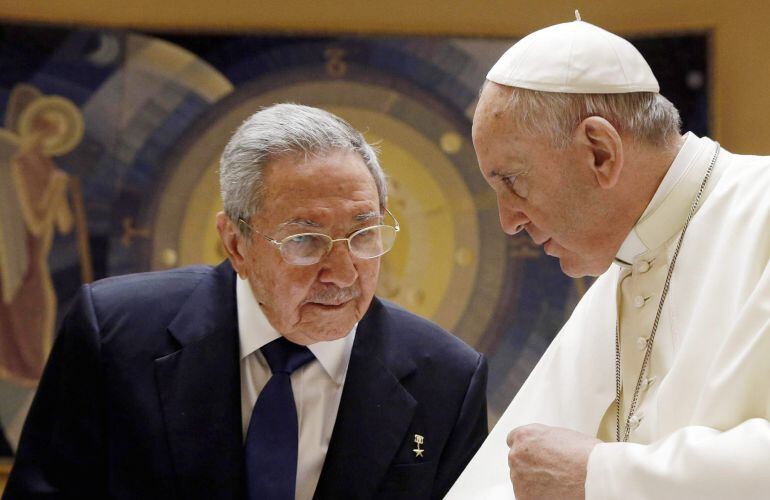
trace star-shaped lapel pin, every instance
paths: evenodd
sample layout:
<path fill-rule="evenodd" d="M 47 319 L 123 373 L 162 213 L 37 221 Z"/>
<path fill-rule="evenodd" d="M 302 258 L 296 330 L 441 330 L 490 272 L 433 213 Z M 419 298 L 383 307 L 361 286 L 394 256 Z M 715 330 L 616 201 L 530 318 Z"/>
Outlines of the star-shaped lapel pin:
<path fill-rule="evenodd" d="M 424 444 L 424 436 L 415 433 L 414 438 L 414 443 L 416 444 L 416 448 L 412 450 L 415 454 L 415 458 L 424 458 L 424 452 L 425 450 L 420 446 Z"/>

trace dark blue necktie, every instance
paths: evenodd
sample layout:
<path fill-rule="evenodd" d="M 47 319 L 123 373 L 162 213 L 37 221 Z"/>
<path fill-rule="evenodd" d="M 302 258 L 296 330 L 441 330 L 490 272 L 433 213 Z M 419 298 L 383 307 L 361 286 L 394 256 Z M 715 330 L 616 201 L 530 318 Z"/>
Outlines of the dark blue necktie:
<path fill-rule="evenodd" d="M 281 337 L 260 348 L 272 371 L 272 376 L 259 395 L 252 412 L 245 444 L 245 459 L 248 500 L 294 500 L 298 452 L 298 420 L 290 378 L 291 373 L 313 359 L 313 355 L 307 347 L 292 343 Z"/>

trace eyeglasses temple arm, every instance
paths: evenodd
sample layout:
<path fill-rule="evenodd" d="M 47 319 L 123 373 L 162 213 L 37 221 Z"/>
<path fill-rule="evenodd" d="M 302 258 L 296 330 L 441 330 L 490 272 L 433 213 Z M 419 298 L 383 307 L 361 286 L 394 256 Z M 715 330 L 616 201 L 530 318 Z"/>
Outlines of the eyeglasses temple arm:
<path fill-rule="evenodd" d="M 393 220 L 394 222 L 394 227 L 396 232 L 399 232 L 400 230 L 400 225 L 398 221 L 392 213 L 388 208 L 385 208 L 385 210 L 390 216 Z"/>
<path fill-rule="evenodd" d="M 259 231 L 254 228 L 249 224 L 240 216 L 238 219 L 239 222 L 247 227 L 252 231 L 258 234 L 264 238 L 264 239 L 273 244 L 277 247 L 280 248 L 282 244 L 281 242 L 274 239 L 266 235 Z"/>

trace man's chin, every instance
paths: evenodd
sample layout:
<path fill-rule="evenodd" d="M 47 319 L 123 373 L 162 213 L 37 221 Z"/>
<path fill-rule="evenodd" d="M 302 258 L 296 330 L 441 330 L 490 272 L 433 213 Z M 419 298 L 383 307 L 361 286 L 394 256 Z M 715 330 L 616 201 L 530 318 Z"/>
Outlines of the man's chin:
<path fill-rule="evenodd" d="M 294 336 L 303 338 L 303 344 L 309 345 L 313 343 L 337 340 L 348 335 L 359 319 L 355 301 L 353 300 L 342 304 L 334 305 L 327 305 L 308 303 L 302 306 L 300 322 Z"/>
<path fill-rule="evenodd" d="M 588 276 L 588 274 L 581 272 L 571 270 L 568 268 L 565 269 L 565 267 L 561 265 L 562 272 L 569 277 L 575 279 L 582 278 L 586 276 Z"/>
<path fill-rule="evenodd" d="M 604 273 L 609 268 L 609 264 L 602 269 L 601 266 L 593 265 L 585 261 L 578 259 L 567 257 L 561 257 L 559 260 L 560 267 L 563 273 L 571 278 L 582 278 L 587 276 L 596 277 Z"/>
<path fill-rule="evenodd" d="M 285 336 L 291 341 L 303 345 L 311 345 L 320 342 L 326 342 L 338 340 L 345 337 L 350 333 L 355 323 L 352 323 L 348 329 L 327 329 L 323 329 L 303 328 L 303 331 L 294 333 L 291 336 L 287 335 Z M 322 328 L 319 324 L 319 328 Z"/>

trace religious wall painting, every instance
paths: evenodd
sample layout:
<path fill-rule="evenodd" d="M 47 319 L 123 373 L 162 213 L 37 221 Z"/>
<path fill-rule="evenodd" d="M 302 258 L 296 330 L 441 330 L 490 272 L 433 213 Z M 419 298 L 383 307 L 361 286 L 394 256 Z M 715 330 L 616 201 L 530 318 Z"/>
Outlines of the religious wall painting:
<path fill-rule="evenodd" d="M 73 150 L 82 139 L 84 126 L 82 114 L 70 100 L 57 95 L 45 95 L 29 84 L 18 84 L 11 89 L 0 136 L 0 392 L 7 399 L 0 410 L 6 437 L 15 446 L 20 428 L 34 390 L 41 375 L 52 343 L 57 315 L 57 296 L 51 277 L 48 261 L 55 234 L 72 235 L 80 242 L 82 281 L 87 282 L 91 278 L 84 205 L 78 181 L 57 165 L 55 158 Z M 14 399 L 17 405 L 7 404 Z"/>

